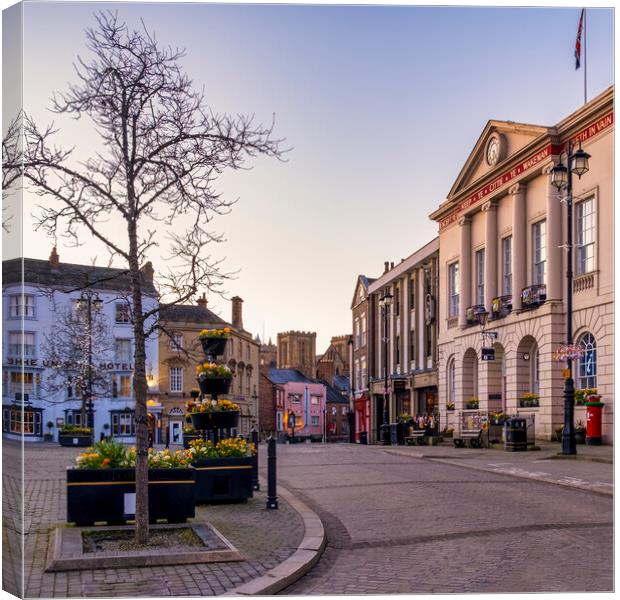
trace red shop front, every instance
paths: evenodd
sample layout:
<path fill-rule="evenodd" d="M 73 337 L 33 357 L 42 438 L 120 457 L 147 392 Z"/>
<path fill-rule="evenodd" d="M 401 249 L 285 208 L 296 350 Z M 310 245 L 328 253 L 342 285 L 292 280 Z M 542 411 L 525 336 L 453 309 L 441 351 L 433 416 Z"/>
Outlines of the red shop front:
<path fill-rule="evenodd" d="M 354 400 L 355 426 L 355 441 L 360 442 L 360 433 L 363 432 L 369 433 L 370 429 L 370 397 L 365 391 L 359 398 Z"/>

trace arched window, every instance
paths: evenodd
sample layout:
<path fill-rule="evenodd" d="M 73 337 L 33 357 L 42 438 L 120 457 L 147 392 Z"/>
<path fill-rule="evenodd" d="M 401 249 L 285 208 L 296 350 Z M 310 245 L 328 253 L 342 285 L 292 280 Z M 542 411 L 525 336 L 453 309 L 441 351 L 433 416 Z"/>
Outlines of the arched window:
<path fill-rule="evenodd" d="M 453 356 L 448 362 L 447 373 L 447 403 L 455 404 L 456 394 L 456 369 L 455 360 Z"/>
<path fill-rule="evenodd" d="M 594 337 L 590 332 L 585 332 L 580 338 L 578 344 L 584 352 L 578 361 L 578 385 L 580 389 L 593 388 L 597 388 L 597 368 L 596 341 Z"/>

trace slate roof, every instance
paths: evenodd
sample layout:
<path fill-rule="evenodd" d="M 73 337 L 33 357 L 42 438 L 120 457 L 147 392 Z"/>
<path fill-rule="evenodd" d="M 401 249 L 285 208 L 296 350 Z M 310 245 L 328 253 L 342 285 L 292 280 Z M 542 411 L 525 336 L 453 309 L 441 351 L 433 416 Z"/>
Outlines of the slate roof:
<path fill-rule="evenodd" d="M 126 292 L 130 291 L 130 280 L 128 270 L 116 268 L 101 267 L 90 265 L 67 263 L 61 263 L 53 270 L 49 260 L 26 258 L 18 258 L 2 261 L 3 283 L 8 284 L 22 283 L 22 264 L 23 266 L 23 283 L 31 284 L 45 288 L 66 289 L 81 289 L 87 287 L 98 290 Z M 157 292 L 152 282 L 146 281 L 143 277 L 143 290 L 145 294 L 155 296 Z"/>
<path fill-rule="evenodd" d="M 377 279 L 375 278 L 371 278 L 365 276 L 365 275 L 361 275 L 359 276 L 363 283 L 366 289 L 368 288 L 370 284 L 374 282 Z"/>
<path fill-rule="evenodd" d="M 318 381 L 326 386 L 327 396 L 326 403 L 343 404 L 349 404 L 349 400 L 343 394 L 330 384 L 323 380 Z"/>
<path fill-rule="evenodd" d="M 333 382 L 334 387 L 343 391 L 349 392 L 350 388 L 349 377 L 345 375 L 335 375 Z"/>
<path fill-rule="evenodd" d="M 177 305 L 165 308 L 161 312 L 160 319 L 171 322 L 188 322 L 201 324 L 226 325 L 231 325 L 224 320 L 216 315 L 207 308 L 202 307 L 197 305 Z"/>
<path fill-rule="evenodd" d="M 296 369 L 270 368 L 268 377 L 271 382 L 275 384 L 285 384 L 290 382 L 307 383 L 317 383 L 317 381 L 307 377 L 301 372 Z"/>

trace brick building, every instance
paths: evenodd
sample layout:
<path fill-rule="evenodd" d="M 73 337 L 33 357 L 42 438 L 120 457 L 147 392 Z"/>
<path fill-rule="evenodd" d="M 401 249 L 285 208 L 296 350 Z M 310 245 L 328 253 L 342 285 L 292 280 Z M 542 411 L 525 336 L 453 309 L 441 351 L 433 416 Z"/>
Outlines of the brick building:
<path fill-rule="evenodd" d="M 316 377 L 332 384 L 336 376 L 349 374 L 349 347 L 352 336 L 348 334 L 332 337 L 328 349 L 317 359 L 316 370 Z"/>

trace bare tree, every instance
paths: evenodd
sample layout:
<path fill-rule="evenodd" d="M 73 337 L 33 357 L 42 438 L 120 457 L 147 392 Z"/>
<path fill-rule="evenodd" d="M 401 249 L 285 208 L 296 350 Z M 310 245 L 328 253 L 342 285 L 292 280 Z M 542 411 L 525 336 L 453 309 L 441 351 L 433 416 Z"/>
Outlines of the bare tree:
<path fill-rule="evenodd" d="M 8 196 L 11 190 L 16 184 L 20 182 L 22 174 L 22 143 L 21 134 L 22 116 L 20 113 L 16 118 L 12 120 L 2 140 L 2 199 L 3 203 L 2 212 L 2 227 L 7 234 L 10 230 L 10 223 L 13 215 L 7 214 L 8 210 Z"/>
<path fill-rule="evenodd" d="M 114 355 L 115 349 L 115 342 L 109 321 L 101 312 L 94 310 L 88 318 L 87 309 L 57 307 L 54 312 L 55 316 L 52 326 L 44 337 L 43 354 L 49 365 L 43 387 L 50 396 L 62 397 L 56 403 L 66 402 L 65 392 L 69 398 L 81 397 L 81 407 L 82 423 L 85 423 L 89 402 L 94 402 L 95 398 L 111 395 L 112 387 L 110 372 L 100 367 L 101 360 Z"/>
<path fill-rule="evenodd" d="M 136 542 L 145 543 L 148 536 L 148 455 L 145 358 L 145 338 L 158 328 L 158 310 L 191 299 L 201 287 L 213 288 L 222 274 L 219 263 L 210 258 L 206 246 L 222 238 L 206 229 L 212 216 L 228 212 L 231 205 L 212 186 L 223 170 L 243 168 L 246 158 L 261 155 L 282 158 L 281 140 L 273 139 L 273 123 L 269 126 L 255 125 L 252 117 L 213 114 L 207 107 L 203 92 L 196 91 L 179 63 L 185 51 L 174 48 L 161 48 L 143 24 L 139 29 L 130 28 L 113 13 L 98 13 L 95 27 L 86 30 L 89 59 L 78 58 L 76 69 L 77 83 L 52 99 L 53 111 L 79 119 L 88 116 L 101 142 L 101 151 L 80 162 L 72 151 L 53 145 L 54 127 L 39 128 L 30 118 L 25 121 L 24 169 L 26 181 L 44 198 L 36 225 L 51 236 L 64 236 L 77 245 L 92 237 L 105 246 L 113 258 L 121 260 L 129 271 L 135 346 L 133 387 L 136 406 Z M 147 252 L 167 236 L 171 264 L 159 281 L 160 308 L 144 309 L 140 266 L 147 258 Z M 120 216 L 126 230 L 110 238 L 105 221 Z"/>

